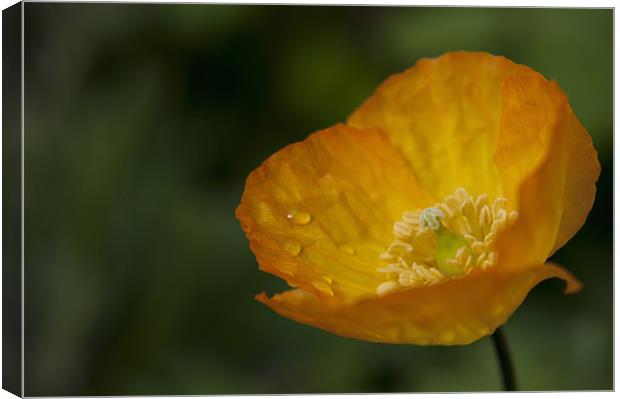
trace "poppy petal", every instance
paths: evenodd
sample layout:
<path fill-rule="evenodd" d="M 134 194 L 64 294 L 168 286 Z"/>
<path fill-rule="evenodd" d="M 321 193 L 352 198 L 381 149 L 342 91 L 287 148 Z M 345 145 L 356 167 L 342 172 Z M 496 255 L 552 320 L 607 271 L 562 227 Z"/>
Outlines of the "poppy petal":
<path fill-rule="evenodd" d="M 419 185 L 406 164 L 385 133 L 376 129 L 358 130 L 341 124 L 311 135 L 304 141 L 287 146 L 268 159 L 248 177 L 237 215 L 248 238 L 261 268 L 286 280 L 292 285 L 314 293 L 326 300 L 349 300 L 364 295 L 375 294 L 376 287 L 383 282 L 383 276 L 375 270 L 381 264 L 378 257 L 392 241 L 392 223 L 400 218 L 405 210 L 428 206 L 433 200 Z"/>
<path fill-rule="evenodd" d="M 500 129 L 502 100 L 501 84 L 505 77 L 517 73 L 526 75 L 536 73 L 529 68 L 515 64 L 505 58 L 477 52 L 453 52 L 434 59 L 424 59 L 417 62 L 415 66 L 402 73 L 390 76 L 348 119 L 348 125 L 361 128 L 377 127 L 385 130 L 411 166 L 418 179 L 440 200 L 461 186 L 474 195 L 485 194 L 494 197 L 500 195 L 500 180 L 493 156 Z"/>
<path fill-rule="evenodd" d="M 562 135 L 566 161 L 565 167 L 562 174 L 564 180 L 562 216 L 554 245 L 550 255 L 572 238 L 585 222 L 587 216 L 592 208 L 596 194 L 596 184 L 601 172 L 601 168 L 596 151 L 593 145 L 591 137 L 576 116 L 568 104 L 561 111 L 561 120 L 557 127 L 558 131 L 566 132 Z"/>
<path fill-rule="evenodd" d="M 567 98 L 555 82 L 550 82 L 539 76 L 514 76 L 505 80 L 503 87 L 505 101 L 502 119 L 502 128 L 495 157 L 502 177 L 503 193 L 520 213 L 516 223 L 500 234 L 497 244 L 499 256 L 504 258 L 503 267 L 520 267 L 524 265 L 542 263 L 573 236 L 583 224 L 593 204 L 596 189 L 595 184 L 600 173 L 600 165 L 590 137 L 569 106 Z"/>
<path fill-rule="evenodd" d="M 580 284 L 568 271 L 554 264 L 546 264 L 509 273 L 500 273 L 489 270 L 472 274 L 466 278 L 457 279 L 431 286 L 415 288 L 379 297 L 368 298 L 351 304 L 326 304 L 310 293 L 301 289 L 290 290 L 270 298 L 264 293 L 257 296 L 257 300 L 267 305 L 281 315 L 303 323 L 326 330 L 338 335 L 376 342 L 427 345 L 465 345 L 491 333 L 505 322 L 523 301 L 530 290 L 541 281 L 553 277 L 564 279 L 567 284 L 565 292 L 573 292 L 580 289 Z"/>

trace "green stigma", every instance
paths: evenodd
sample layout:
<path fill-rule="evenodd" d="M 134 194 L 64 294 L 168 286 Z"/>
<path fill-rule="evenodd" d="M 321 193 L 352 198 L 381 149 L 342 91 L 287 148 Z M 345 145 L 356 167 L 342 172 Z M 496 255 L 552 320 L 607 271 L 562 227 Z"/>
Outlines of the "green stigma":
<path fill-rule="evenodd" d="M 464 274 L 464 270 L 459 266 L 449 264 L 449 260 L 454 259 L 459 249 L 467 245 L 466 241 L 462 236 L 451 231 L 445 228 L 441 222 L 445 215 L 441 210 L 435 207 L 431 207 L 423 210 L 420 216 L 420 226 L 430 228 L 435 231 L 436 239 L 435 256 L 438 270 L 447 276 L 459 276 Z"/>

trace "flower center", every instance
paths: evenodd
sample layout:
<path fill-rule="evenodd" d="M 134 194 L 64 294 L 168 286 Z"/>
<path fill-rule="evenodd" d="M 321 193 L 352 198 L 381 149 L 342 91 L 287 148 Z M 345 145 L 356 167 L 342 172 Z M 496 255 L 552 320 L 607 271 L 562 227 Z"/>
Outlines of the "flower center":
<path fill-rule="evenodd" d="M 378 257 L 388 265 L 376 269 L 385 275 L 387 281 L 377 286 L 377 294 L 381 295 L 407 287 L 430 285 L 465 275 L 475 268 L 487 269 L 495 264 L 496 256 L 493 247 L 497 234 L 516 219 L 518 212 L 506 210 L 506 199 L 500 197 L 490 203 L 486 194 L 473 198 L 465 189 L 460 188 L 433 207 L 420 210 L 404 212 L 402 219 L 394 223 L 393 229 L 394 239 L 386 251 Z"/>

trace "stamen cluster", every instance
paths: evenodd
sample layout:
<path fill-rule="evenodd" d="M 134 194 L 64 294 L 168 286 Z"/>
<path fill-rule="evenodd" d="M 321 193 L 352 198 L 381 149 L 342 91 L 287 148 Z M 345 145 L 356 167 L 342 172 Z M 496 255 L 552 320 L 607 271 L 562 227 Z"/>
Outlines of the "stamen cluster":
<path fill-rule="evenodd" d="M 497 234 L 518 217 L 517 211 L 507 211 L 506 206 L 506 199 L 500 197 L 490 203 L 487 195 L 483 194 L 473 198 L 464 188 L 459 188 L 441 202 L 430 208 L 404 212 L 402 219 L 394 223 L 393 229 L 394 239 L 386 251 L 378 257 L 388 265 L 376 269 L 386 276 L 387 281 L 377 286 L 377 294 L 382 295 L 402 288 L 429 285 L 467 274 L 475 268 L 485 269 L 494 265 L 497 257 L 493 247 Z M 463 245 L 457 248 L 442 265 L 438 263 L 437 248 L 437 239 L 443 235 L 457 237 Z M 444 272 L 447 268 L 458 271 L 457 275 Z"/>

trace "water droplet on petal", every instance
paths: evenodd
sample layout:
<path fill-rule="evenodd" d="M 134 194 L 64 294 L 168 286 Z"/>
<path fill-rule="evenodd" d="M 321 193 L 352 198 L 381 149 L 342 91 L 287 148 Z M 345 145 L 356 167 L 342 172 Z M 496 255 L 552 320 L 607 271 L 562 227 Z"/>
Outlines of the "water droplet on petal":
<path fill-rule="evenodd" d="M 312 216 L 307 212 L 294 209 L 287 213 L 287 219 L 292 222 L 299 225 L 305 225 L 311 222 L 312 218 Z"/>
<path fill-rule="evenodd" d="M 332 288 L 327 284 L 323 282 L 319 281 L 313 283 L 314 288 L 323 293 L 329 296 L 333 296 L 334 294 Z"/>
<path fill-rule="evenodd" d="M 324 276 L 321 276 L 323 280 L 324 280 L 329 284 L 330 284 L 334 281 L 333 280 L 330 276 L 326 275 L 322 275 Z"/>
<path fill-rule="evenodd" d="M 341 247 L 340 245 L 340 250 L 345 253 L 349 255 L 354 255 L 355 253 L 355 249 L 348 245 L 342 245 Z"/>
<path fill-rule="evenodd" d="M 284 268 L 282 269 L 281 269 L 283 273 L 289 276 L 294 276 L 294 270 L 291 268 Z"/>
<path fill-rule="evenodd" d="M 283 246 L 283 247 L 290 255 L 294 256 L 298 256 L 301 252 L 302 248 L 301 244 L 295 241 L 287 241 Z"/>

